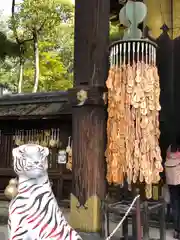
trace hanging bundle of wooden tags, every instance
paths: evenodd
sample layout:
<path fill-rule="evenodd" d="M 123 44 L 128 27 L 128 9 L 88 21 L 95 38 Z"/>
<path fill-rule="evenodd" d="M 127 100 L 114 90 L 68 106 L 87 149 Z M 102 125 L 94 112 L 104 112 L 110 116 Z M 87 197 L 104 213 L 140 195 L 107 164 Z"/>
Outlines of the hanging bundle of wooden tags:
<path fill-rule="evenodd" d="M 68 156 L 68 160 L 66 164 L 66 168 L 71 171 L 72 171 L 72 146 L 71 135 L 68 139 L 68 144 L 66 148 L 66 152 Z"/>
<path fill-rule="evenodd" d="M 159 173 L 163 171 L 161 154 L 159 144 L 159 138 L 160 134 L 159 127 L 159 112 L 161 108 L 159 101 L 160 92 L 159 79 L 156 63 L 156 46 L 151 42 L 143 40 L 127 41 L 121 41 L 112 46 L 111 51 L 111 64 L 108 78 L 106 83 L 108 90 L 108 111 L 107 134 L 107 148 L 106 152 L 107 168 L 107 179 L 109 183 L 123 184 L 126 177 L 129 185 L 138 182 L 145 182 L 146 186 L 146 194 L 147 198 L 152 198 L 152 184 L 157 183 L 160 179 Z"/>
<path fill-rule="evenodd" d="M 50 129 L 37 129 L 25 130 L 23 129 L 19 130 L 15 130 L 14 139 L 15 144 L 18 146 L 22 145 L 23 144 L 31 143 L 36 144 L 40 144 L 41 146 L 53 148 L 57 148 L 61 147 L 60 134 L 60 129 L 58 128 L 52 128 Z"/>

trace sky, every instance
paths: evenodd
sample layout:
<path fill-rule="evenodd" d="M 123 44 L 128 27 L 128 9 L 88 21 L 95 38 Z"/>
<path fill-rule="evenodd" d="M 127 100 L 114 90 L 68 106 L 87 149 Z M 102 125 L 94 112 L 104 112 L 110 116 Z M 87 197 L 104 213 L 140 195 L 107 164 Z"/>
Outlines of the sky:
<path fill-rule="evenodd" d="M 0 11 L 4 10 L 3 11 L 3 14 L 6 15 L 10 15 L 11 13 L 11 8 L 12 0 L 0 0 Z"/>

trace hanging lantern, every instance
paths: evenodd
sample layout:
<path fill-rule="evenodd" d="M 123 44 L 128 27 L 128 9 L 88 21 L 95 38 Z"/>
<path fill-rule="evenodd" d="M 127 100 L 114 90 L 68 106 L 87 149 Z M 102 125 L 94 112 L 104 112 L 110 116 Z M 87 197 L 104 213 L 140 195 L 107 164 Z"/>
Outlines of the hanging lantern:
<path fill-rule="evenodd" d="M 146 194 L 147 198 L 152 198 L 152 184 L 157 183 L 160 179 L 159 173 L 163 170 L 161 163 L 162 162 L 159 144 L 159 138 L 160 134 L 159 127 L 159 113 L 160 109 L 159 98 L 160 93 L 159 78 L 156 63 L 156 45 L 149 41 L 136 38 L 138 32 L 135 28 L 140 23 L 136 20 L 129 32 L 128 39 L 114 43 L 111 47 L 110 64 L 109 76 L 106 83 L 108 90 L 108 111 L 107 134 L 107 148 L 106 152 L 107 168 L 107 179 L 109 183 L 122 184 L 126 178 L 130 187 L 132 183 L 141 182 L 145 182 L 146 186 Z M 138 4 L 136 10 L 138 13 Z M 144 19 L 141 16 L 141 21 Z"/>

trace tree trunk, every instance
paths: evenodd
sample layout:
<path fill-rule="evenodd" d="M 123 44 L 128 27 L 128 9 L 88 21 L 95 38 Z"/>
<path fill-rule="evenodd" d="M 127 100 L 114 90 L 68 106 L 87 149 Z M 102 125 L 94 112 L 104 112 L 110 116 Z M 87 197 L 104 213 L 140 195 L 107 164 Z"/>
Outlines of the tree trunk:
<path fill-rule="evenodd" d="M 19 71 L 19 77 L 18 81 L 19 79 L 18 86 L 18 93 L 21 93 L 22 91 L 23 76 L 24 64 L 24 43 L 20 41 L 17 34 L 17 30 L 16 28 L 14 14 L 15 16 L 15 0 L 12 0 L 12 17 L 13 33 L 17 43 L 19 45 L 20 53 L 20 57 L 19 55 L 20 60 Z"/>
<path fill-rule="evenodd" d="M 21 93 L 22 91 L 23 76 L 24 64 L 22 60 L 20 60 L 20 64 L 19 68 L 20 66 L 19 73 L 19 78 L 18 89 L 18 93 Z"/>
<path fill-rule="evenodd" d="M 39 80 L 39 54 L 38 39 L 38 33 L 35 29 L 33 32 L 34 51 L 34 68 L 35 66 L 34 73 L 34 85 L 33 92 L 37 92 L 38 88 Z"/>
<path fill-rule="evenodd" d="M 20 46 L 20 55 L 19 59 L 20 57 L 19 72 L 19 76 L 18 89 L 18 93 L 21 93 L 22 91 L 23 78 L 24 66 L 24 46 L 22 43 Z"/>

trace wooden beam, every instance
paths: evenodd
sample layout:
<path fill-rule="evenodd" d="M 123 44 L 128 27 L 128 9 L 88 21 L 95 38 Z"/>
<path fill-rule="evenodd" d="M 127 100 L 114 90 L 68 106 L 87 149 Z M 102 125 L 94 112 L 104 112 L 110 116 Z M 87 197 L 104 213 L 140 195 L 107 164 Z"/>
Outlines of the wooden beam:
<path fill-rule="evenodd" d="M 109 19 L 109 1 L 97 0 L 76 0 L 75 11 L 75 50 L 74 73 L 74 80 L 76 86 L 85 85 L 104 85 L 107 75 L 105 68 L 107 69 L 107 55 L 108 49 Z"/>
<path fill-rule="evenodd" d="M 101 203 L 104 197 L 106 191 L 105 174 L 105 161 L 104 157 L 105 145 L 106 118 L 105 95 L 105 82 L 107 78 L 108 66 L 108 54 L 109 45 L 108 41 L 109 35 L 109 1 L 99 0 L 76 0 L 75 15 L 75 58 L 74 62 L 75 82 L 74 89 L 69 91 L 69 95 L 70 101 L 73 107 L 72 113 L 73 125 L 73 135 L 72 174 L 72 182 L 73 184 L 71 198 L 71 213 L 70 217 L 71 225 L 82 232 L 92 232 L 96 233 L 101 231 Z M 84 101 L 78 97 L 83 92 Z"/>

